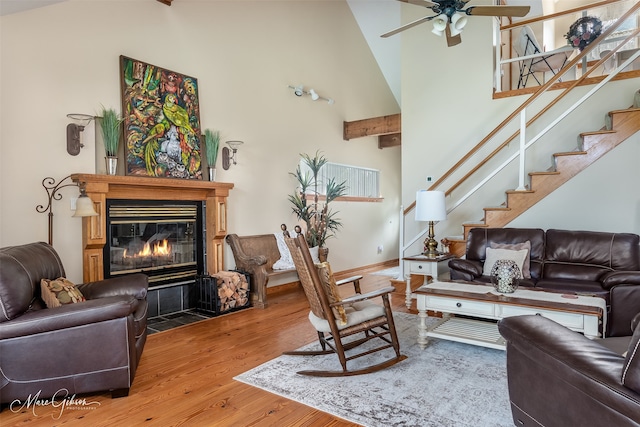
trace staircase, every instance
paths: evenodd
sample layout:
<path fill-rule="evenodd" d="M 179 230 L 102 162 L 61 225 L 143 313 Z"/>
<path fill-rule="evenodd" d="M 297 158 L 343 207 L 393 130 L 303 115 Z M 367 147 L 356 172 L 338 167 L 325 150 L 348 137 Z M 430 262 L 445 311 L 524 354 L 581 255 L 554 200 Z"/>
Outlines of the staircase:
<path fill-rule="evenodd" d="M 580 133 L 580 146 L 576 151 L 555 153 L 553 157 L 553 166 L 547 171 L 529 173 L 530 183 L 527 190 L 522 191 L 512 190 L 506 191 L 506 203 L 501 206 L 484 208 L 484 217 L 480 223 L 463 223 L 464 232 L 463 239 L 447 238 L 450 242 L 449 251 L 458 256 L 463 256 L 466 250 L 466 238 L 470 229 L 478 227 L 486 227 L 497 228 L 505 226 L 556 189 L 631 136 L 640 130 L 640 91 L 637 92 L 635 105 L 627 109 L 610 111 L 606 119 L 607 125 L 600 131 Z"/>

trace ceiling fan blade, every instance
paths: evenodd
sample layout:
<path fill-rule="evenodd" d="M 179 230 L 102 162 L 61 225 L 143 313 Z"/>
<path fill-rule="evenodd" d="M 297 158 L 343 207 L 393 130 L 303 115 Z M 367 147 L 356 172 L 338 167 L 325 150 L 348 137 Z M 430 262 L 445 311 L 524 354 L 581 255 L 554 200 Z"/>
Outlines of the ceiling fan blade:
<path fill-rule="evenodd" d="M 425 7 L 430 8 L 434 6 L 438 6 L 438 4 L 430 1 L 424 0 L 397 0 L 405 3 L 412 4 Z"/>
<path fill-rule="evenodd" d="M 447 46 L 450 47 L 455 46 L 461 43 L 461 35 L 459 34 L 455 36 L 451 35 L 451 30 L 449 25 L 447 25 L 445 31 L 447 42 Z"/>
<path fill-rule="evenodd" d="M 404 25 L 396 29 L 381 35 L 382 38 L 386 38 L 408 29 L 435 18 L 435 16 L 427 16 L 429 17 L 424 17 L 410 23 Z"/>
<path fill-rule="evenodd" d="M 463 11 L 469 15 L 478 16 L 508 16 L 523 17 L 528 14 L 530 10 L 530 6 L 472 6 Z"/>

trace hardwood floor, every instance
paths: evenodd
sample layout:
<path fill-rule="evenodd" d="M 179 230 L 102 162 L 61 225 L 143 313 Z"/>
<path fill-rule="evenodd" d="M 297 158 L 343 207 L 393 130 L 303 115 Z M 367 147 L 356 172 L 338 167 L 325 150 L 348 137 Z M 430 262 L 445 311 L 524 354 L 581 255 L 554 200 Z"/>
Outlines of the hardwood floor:
<path fill-rule="evenodd" d="M 269 294 L 269 307 L 263 310 L 252 308 L 155 334 L 149 336 L 129 396 L 112 400 L 108 393 L 78 396 L 96 404 L 87 406 L 70 404 L 66 407 L 48 405 L 25 409 L 15 412 L 5 407 L 0 416 L 0 425 L 4 427 L 13 426 L 151 426 L 351 426 L 356 425 L 309 407 L 233 380 L 233 377 L 280 355 L 283 351 L 297 348 L 314 340 L 317 336 L 307 319 L 309 307 L 300 287 L 286 287 L 284 291 Z M 389 277 L 367 274 L 361 283 L 363 292 L 390 285 Z M 403 288 L 391 296 L 394 310 L 407 312 Z"/>

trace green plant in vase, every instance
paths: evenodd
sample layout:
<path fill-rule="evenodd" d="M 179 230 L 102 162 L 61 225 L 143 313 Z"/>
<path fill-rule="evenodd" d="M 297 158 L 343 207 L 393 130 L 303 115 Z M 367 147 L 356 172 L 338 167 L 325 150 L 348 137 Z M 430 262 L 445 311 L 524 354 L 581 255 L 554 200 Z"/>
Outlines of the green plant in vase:
<path fill-rule="evenodd" d="M 118 115 L 114 109 L 107 109 L 102 106 L 100 125 L 106 154 L 107 172 L 110 175 L 116 175 L 117 160 L 117 156 L 121 133 L 122 118 Z"/>
<path fill-rule="evenodd" d="M 324 189 L 323 201 L 321 201 L 321 193 L 320 170 L 329 161 L 317 151 L 314 157 L 304 154 L 300 154 L 309 171 L 303 172 L 299 164 L 294 173 L 289 173 L 298 180 L 298 190 L 287 197 L 292 204 L 292 210 L 298 219 L 303 221 L 306 225 L 305 238 L 309 247 L 324 247 L 327 239 L 335 236 L 335 234 L 342 225 L 335 213 L 329 208 L 329 204 L 336 199 L 346 194 L 346 181 L 338 183 L 332 178 L 327 180 Z"/>
<path fill-rule="evenodd" d="M 204 136 L 205 146 L 205 152 L 207 160 L 208 165 L 209 181 L 215 181 L 216 169 L 215 165 L 217 160 L 219 150 L 220 138 L 220 132 L 216 130 L 214 131 L 207 129 Z"/>

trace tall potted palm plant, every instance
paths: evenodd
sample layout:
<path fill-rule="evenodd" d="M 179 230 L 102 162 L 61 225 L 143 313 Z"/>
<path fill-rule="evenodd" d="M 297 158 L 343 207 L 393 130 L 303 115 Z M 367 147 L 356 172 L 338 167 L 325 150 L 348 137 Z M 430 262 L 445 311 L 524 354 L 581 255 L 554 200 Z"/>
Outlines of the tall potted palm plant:
<path fill-rule="evenodd" d="M 216 130 L 214 131 L 207 129 L 205 132 L 205 152 L 208 165 L 208 173 L 210 181 L 215 181 L 216 171 L 216 163 L 218 155 L 220 139 L 220 132 Z"/>
<path fill-rule="evenodd" d="M 329 161 L 317 151 L 313 157 L 306 154 L 301 154 L 304 164 L 308 167 L 308 171 L 303 171 L 299 165 L 291 175 L 295 177 L 298 182 L 297 190 L 287 198 L 292 203 L 292 210 L 298 220 L 302 220 L 306 224 L 305 238 L 309 247 L 325 248 L 326 240 L 335 236 L 335 234 L 342 225 L 335 213 L 329 208 L 329 204 L 337 198 L 346 194 L 346 181 L 338 183 L 332 178 L 325 181 L 324 188 L 324 195 L 321 196 L 322 184 L 320 178 L 320 170 Z"/>
<path fill-rule="evenodd" d="M 100 125 L 106 154 L 106 160 L 107 174 L 112 175 L 116 175 L 117 165 L 117 156 L 121 132 L 122 118 L 118 116 L 118 115 L 114 109 L 107 109 L 103 106 L 102 108 Z"/>

